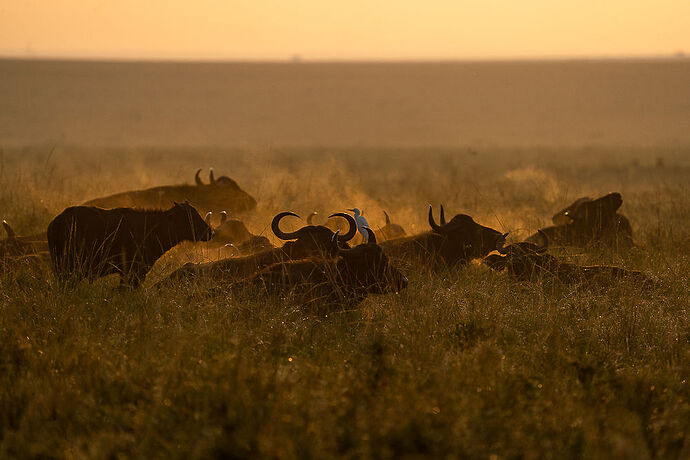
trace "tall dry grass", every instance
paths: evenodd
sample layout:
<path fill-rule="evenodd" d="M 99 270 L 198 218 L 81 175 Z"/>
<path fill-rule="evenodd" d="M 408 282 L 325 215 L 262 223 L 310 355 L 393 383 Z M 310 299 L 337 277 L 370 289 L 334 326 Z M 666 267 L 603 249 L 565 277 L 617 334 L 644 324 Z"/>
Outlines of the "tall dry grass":
<path fill-rule="evenodd" d="M 464 457 L 550 457 L 687 458 L 690 454 L 690 378 L 689 205 L 690 151 L 686 149 L 470 150 L 284 149 L 248 151 L 143 149 L 122 151 L 34 148 L 21 151 L 5 149 L 0 158 L 0 214 L 24 234 L 40 232 L 63 207 L 124 189 L 191 181 L 197 167 L 211 167 L 234 178 L 261 203 L 256 211 L 243 217 L 252 231 L 267 234 L 271 215 L 287 208 L 305 215 L 314 208 L 326 212 L 358 206 L 374 226 L 383 224 L 382 208 L 411 232 L 426 230 L 426 204 L 442 202 L 450 214 L 463 212 L 518 239 L 548 222 L 553 213 L 579 196 L 621 191 L 625 200 L 621 211 L 631 219 L 638 246 L 629 252 L 567 250 L 559 254 L 572 261 L 611 263 L 642 270 L 660 280 L 660 288 L 648 292 L 624 280 L 607 287 L 567 286 L 552 282 L 522 283 L 477 264 L 433 274 L 420 267 L 403 267 L 411 282 L 402 294 L 371 297 L 352 311 L 321 317 L 306 315 L 296 305 L 276 299 L 219 294 L 180 285 L 158 290 L 119 291 L 107 280 L 65 291 L 46 273 L 22 268 L 0 275 L 0 457 L 130 457 L 399 457 L 405 455 Z"/>

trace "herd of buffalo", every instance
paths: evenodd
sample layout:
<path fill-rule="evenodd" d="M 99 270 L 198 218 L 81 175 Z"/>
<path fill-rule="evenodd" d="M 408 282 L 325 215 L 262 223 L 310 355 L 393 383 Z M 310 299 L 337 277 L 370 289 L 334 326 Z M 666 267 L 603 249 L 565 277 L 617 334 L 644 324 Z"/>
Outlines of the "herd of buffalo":
<path fill-rule="evenodd" d="M 368 295 L 398 292 L 407 286 L 408 280 L 397 267 L 419 264 L 432 271 L 463 265 L 477 258 L 493 270 L 503 270 L 523 281 L 552 278 L 564 283 L 585 283 L 596 279 L 630 278 L 640 285 L 653 285 L 654 281 L 642 272 L 611 266 L 583 266 L 566 262 L 546 253 L 549 245 L 584 247 L 597 244 L 624 250 L 633 246 L 632 229 L 629 220 L 618 212 L 623 200 L 618 192 L 595 199 L 581 198 L 552 217 L 554 225 L 539 230 L 523 242 L 506 244 L 506 234 L 477 223 L 469 215 L 459 214 L 447 221 L 441 205 L 438 224 L 430 205 L 428 211 L 429 231 L 410 236 L 385 213 L 386 225 L 376 231 L 362 225 L 350 214 L 343 212 L 332 213 L 322 225 L 314 225 L 315 212 L 308 216 L 306 226 L 292 232 L 280 229 L 281 220 L 289 217 L 300 218 L 293 212 L 281 212 L 273 218 L 271 228 L 276 237 L 286 242 L 275 248 L 265 236 L 251 234 L 241 220 L 228 217 L 225 210 L 230 209 L 237 213 L 250 212 L 257 202 L 233 180 L 225 176 L 215 178 L 211 169 L 208 184 L 199 179 L 200 169 L 195 175 L 195 185 L 174 185 L 121 193 L 89 201 L 82 205 L 67 208 L 51 221 L 45 234 L 18 237 L 7 222 L 2 221 L 8 237 L 0 242 L 0 271 L 11 270 L 19 264 L 38 266 L 51 265 L 58 280 L 68 286 L 110 274 L 119 274 L 123 286 L 138 287 L 155 263 L 166 252 L 183 241 L 198 242 L 227 251 L 225 259 L 206 263 L 187 263 L 157 284 L 211 282 L 215 289 L 232 291 L 250 288 L 269 294 L 294 297 L 314 309 L 356 305 Z M 350 246 L 358 232 L 366 236 L 361 244 Z M 220 214 L 220 224 L 213 229 L 211 219 L 214 214 Z"/>

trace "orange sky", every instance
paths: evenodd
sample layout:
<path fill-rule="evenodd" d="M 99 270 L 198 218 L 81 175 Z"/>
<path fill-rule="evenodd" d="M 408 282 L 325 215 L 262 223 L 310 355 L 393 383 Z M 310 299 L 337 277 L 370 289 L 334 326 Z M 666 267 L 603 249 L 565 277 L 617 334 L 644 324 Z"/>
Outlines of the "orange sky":
<path fill-rule="evenodd" d="M 397 0 L 393 1 L 359 0 L 335 1 L 313 0 L 144 0 L 92 1 L 84 0 L 5 0 L 0 5 L 0 56 L 195 59 L 288 59 L 295 54 L 307 59 L 435 59 L 670 55 L 678 51 L 690 52 L 690 0 L 489 0 L 468 2 L 459 0 Z"/>

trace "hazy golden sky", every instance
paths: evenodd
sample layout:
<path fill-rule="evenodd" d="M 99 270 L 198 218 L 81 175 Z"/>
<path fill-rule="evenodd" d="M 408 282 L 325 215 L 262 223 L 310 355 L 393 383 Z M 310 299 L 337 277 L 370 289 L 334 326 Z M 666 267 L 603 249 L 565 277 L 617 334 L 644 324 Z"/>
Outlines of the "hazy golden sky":
<path fill-rule="evenodd" d="M 31 56 L 212 59 L 286 59 L 295 54 L 307 59 L 433 59 L 669 55 L 677 51 L 690 51 L 690 0 L 478 0 L 396 1 L 354 0 L 337 1 L 329 0 L 116 0 L 1 0 L 0 5 L 0 56 Z"/>

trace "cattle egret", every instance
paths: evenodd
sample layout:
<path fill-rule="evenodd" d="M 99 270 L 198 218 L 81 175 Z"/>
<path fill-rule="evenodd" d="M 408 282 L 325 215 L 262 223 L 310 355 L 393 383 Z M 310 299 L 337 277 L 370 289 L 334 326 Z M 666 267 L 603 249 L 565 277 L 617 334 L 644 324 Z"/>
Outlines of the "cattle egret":
<path fill-rule="evenodd" d="M 369 225 L 367 219 L 363 216 L 358 208 L 350 208 L 349 211 L 353 212 L 358 231 L 362 235 L 364 243 L 368 242 L 369 235 L 365 228 L 366 226 L 368 229 Z"/>

